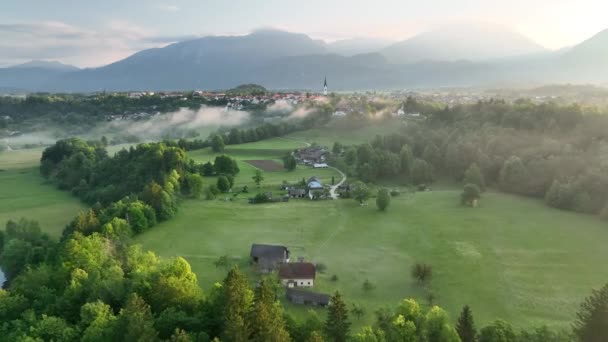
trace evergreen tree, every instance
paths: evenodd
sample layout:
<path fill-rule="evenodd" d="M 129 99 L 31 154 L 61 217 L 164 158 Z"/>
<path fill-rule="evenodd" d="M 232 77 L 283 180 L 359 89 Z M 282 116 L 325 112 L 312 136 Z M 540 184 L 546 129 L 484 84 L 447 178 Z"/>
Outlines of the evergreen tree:
<path fill-rule="evenodd" d="M 119 316 L 120 334 L 125 341 L 132 341 L 145 342 L 158 340 L 157 336 L 157 332 L 154 327 L 154 319 L 151 312 L 150 307 L 143 299 L 136 294 L 132 294 L 128 300 L 124 308 L 120 312 Z"/>
<path fill-rule="evenodd" d="M 330 299 L 330 305 L 328 309 L 328 313 L 325 328 L 326 333 L 330 340 L 337 342 L 344 342 L 348 340 L 350 328 L 350 323 L 348 319 L 348 310 L 339 292 L 336 291 L 334 295 Z"/>
<path fill-rule="evenodd" d="M 474 206 L 476 200 L 479 200 L 481 191 L 480 191 L 479 187 L 475 184 L 466 184 L 464 187 L 463 193 L 461 195 L 461 202 L 463 205 Z"/>
<path fill-rule="evenodd" d="M 575 334 L 581 342 L 604 342 L 608 336 L 608 283 L 602 289 L 593 291 L 591 296 L 587 297 L 581 305 L 580 309 L 576 315 L 576 319 L 573 328 Z"/>
<path fill-rule="evenodd" d="M 472 312 L 469 306 L 465 305 L 462 310 L 458 319 L 456 327 L 456 330 L 462 342 L 475 342 L 477 333 L 475 327 Z"/>
<path fill-rule="evenodd" d="M 252 314 L 252 318 L 254 333 L 253 341 L 267 342 L 276 342 L 291 341 L 290 337 L 285 327 L 282 306 L 276 299 L 275 291 L 268 279 L 263 279 L 260 283 L 256 291 L 254 308 Z"/>
<path fill-rule="evenodd" d="M 223 298 L 224 310 L 223 308 L 224 326 L 222 340 L 237 342 L 243 342 L 248 341 L 251 332 L 247 320 L 251 307 L 253 296 L 248 284 L 246 276 L 235 266 L 228 274 L 223 283 Z"/>

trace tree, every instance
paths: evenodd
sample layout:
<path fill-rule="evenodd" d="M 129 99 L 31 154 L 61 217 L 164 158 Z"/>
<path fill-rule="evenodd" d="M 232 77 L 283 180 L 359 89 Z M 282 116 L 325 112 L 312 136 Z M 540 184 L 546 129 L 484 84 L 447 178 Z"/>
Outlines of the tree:
<path fill-rule="evenodd" d="M 353 304 L 352 307 L 352 309 L 350 310 L 354 317 L 355 316 L 359 321 L 365 314 L 365 309 L 363 306 L 355 304 Z"/>
<path fill-rule="evenodd" d="M 221 191 L 223 193 L 227 193 L 229 192 L 231 188 L 230 183 L 228 179 L 225 175 L 222 175 L 218 177 L 216 185 L 220 192 Z"/>
<path fill-rule="evenodd" d="M 431 280 L 432 274 L 432 268 L 430 265 L 423 263 L 416 263 L 412 268 L 411 272 L 412 276 L 413 277 L 420 283 L 424 283 Z"/>
<path fill-rule="evenodd" d="M 496 320 L 491 324 L 481 329 L 478 339 L 479 342 L 517 342 L 517 337 L 510 324 L 502 320 Z"/>
<path fill-rule="evenodd" d="M 121 336 L 127 341 L 139 341 L 141 342 L 154 341 L 158 339 L 158 334 L 154 327 L 154 319 L 151 312 L 150 306 L 140 297 L 136 294 L 132 294 L 129 298 L 124 308 L 120 312 L 118 319 L 119 331 Z"/>
<path fill-rule="evenodd" d="M 401 148 L 400 155 L 399 154 L 400 160 L 401 172 L 408 178 L 412 177 L 411 176 L 412 171 L 414 163 L 414 157 L 411 149 L 409 145 L 406 144 Z"/>
<path fill-rule="evenodd" d="M 476 342 L 476 337 L 477 333 L 474 322 L 472 312 L 469 306 L 465 305 L 462 310 L 458 319 L 456 327 L 456 330 L 462 342 Z"/>
<path fill-rule="evenodd" d="M 253 298 L 253 294 L 249 288 L 248 282 L 246 276 L 235 266 L 229 272 L 223 283 L 222 289 L 223 309 L 223 320 L 224 324 L 222 336 L 222 340 L 238 342 L 243 342 L 247 341 L 251 333 L 251 328 L 248 323 L 247 318 L 251 309 Z"/>
<path fill-rule="evenodd" d="M 324 342 L 323 336 L 317 331 L 313 331 L 309 336 L 307 340 L 305 341 L 310 342 Z"/>
<path fill-rule="evenodd" d="M 325 332 L 331 341 L 340 342 L 344 342 L 348 340 L 350 329 L 350 323 L 348 319 L 348 310 L 339 292 L 336 291 L 334 295 L 331 296 L 330 300 L 331 304 L 328 309 L 327 319 L 325 325 Z"/>
<path fill-rule="evenodd" d="M 264 177 L 262 172 L 260 169 L 256 169 L 255 172 L 254 176 L 252 176 L 252 178 L 257 186 L 260 187 L 260 183 L 264 180 Z"/>
<path fill-rule="evenodd" d="M 270 341 L 279 342 L 290 341 L 290 336 L 286 329 L 281 304 L 276 299 L 275 290 L 271 284 L 271 280 L 267 279 L 262 279 L 256 291 L 252 316 L 253 326 L 253 341 L 258 341 L 263 342 Z"/>
<path fill-rule="evenodd" d="M 331 185 L 335 185 L 335 178 L 336 177 L 332 176 L 331 181 Z"/>
<path fill-rule="evenodd" d="M 391 199 L 388 189 L 383 188 L 378 191 L 376 202 L 377 208 L 381 211 L 385 211 L 388 206 L 389 206 Z"/>
<path fill-rule="evenodd" d="M 332 152 L 337 155 L 341 153 L 343 148 L 343 145 L 339 142 L 334 142 L 334 144 L 332 148 Z"/>
<path fill-rule="evenodd" d="M 474 206 L 476 205 L 476 200 L 477 202 L 480 198 L 480 194 L 481 192 L 479 188 L 476 184 L 466 184 L 464 187 L 463 193 L 461 193 L 461 202 L 463 205 Z"/>
<path fill-rule="evenodd" d="M 512 156 L 505 161 L 499 175 L 499 184 L 503 190 L 509 192 L 525 194 L 530 191 L 527 187 L 528 181 L 530 176 L 527 168 L 519 157 L 515 156 Z"/>
<path fill-rule="evenodd" d="M 225 143 L 221 135 L 217 134 L 215 134 L 211 139 L 211 145 L 212 151 L 216 153 L 220 153 L 224 151 L 225 147 Z"/>
<path fill-rule="evenodd" d="M 181 191 L 186 195 L 192 198 L 200 198 L 203 191 L 204 180 L 200 175 L 196 174 L 192 174 L 188 173 L 184 178 L 183 186 Z"/>
<path fill-rule="evenodd" d="M 460 339 L 456 331 L 452 325 L 450 325 L 447 313 L 438 306 L 435 306 L 430 309 L 425 318 L 425 327 L 426 341 L 431 342 L 460 342 Z"/>
<path fill-rule="evenodd" d="M 593 290 L 591 295 L 585 299 L 581 305 L 579 310 L 576 315 L 576 319 L 573 328 L 575 334 L 581 342 L 598 342 L 605 341 L 608 334 L 608 283 L 604 287 L 599 290 Z"/>
<path fill-rule="evenodd" d="M 413 184 L 417 185 L 429 183 L 433 181 L 433 171 L 432 166 L 422 159 L 415 159 L 413 163 L 412 170 L 412 176 L 411 176 Z"/>
<path fill-rule="evenodd" d="M 296 159 L 295 158 L 292 154 L 288 154 L 283 158 L 284 168 L 289 171 L 292 171 L 296 169 L 297 165 Z"/>
<path fill-rule="evenodd" d="M 485 191 L 485 181 L 482 173 L 480 168 L 479 167 L 476 163 L 472 163 L 469 167 L 465 172 L 464 177 L 464 183 L 467 184 L 474 184 L 478 186 L 481 191 Z"/>
<path fill-rule="evenodd" d="M 361 204 L 365 202 L 369 197 L 370 196 L 370 192 L 367 186 L 362 182 L 358 181 L 352 185 L 352 197 Z"/>

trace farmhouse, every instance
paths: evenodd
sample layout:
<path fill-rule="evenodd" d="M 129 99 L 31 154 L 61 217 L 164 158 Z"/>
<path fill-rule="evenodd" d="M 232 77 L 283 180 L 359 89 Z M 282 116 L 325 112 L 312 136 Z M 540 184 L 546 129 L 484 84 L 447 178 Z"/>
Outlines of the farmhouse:
<path fill-rule="evenodd" d="M 310 165 L 316 163 L 321 163 L 325 162 L 325 156 L 328 152 L 324 149 L 319 147 L 307 147 L 297 151 L 296 156 L 299 161 L 305 164 Z"/>
<path fill-rule="evenodd" d="M 288 288 L 299 287 L 313 287 L 316 274 L 316 269 L 314 264 L 306 262 L 297 262 L 295 263 L 285 263 L 280 265 L 279 270 L 279 278 L 282 284 Z"/>
<path fill-rule="evenodd" d="M 289 262 L 290 251 L 287 247 L 276 245 L 254 244 L 251 247 L 250 258 L 251 256 L 251 263 L 256 266 L 258 271 L 264 273 L 268 273 L 273 271 L 281 264 Z"/>
<path fill-rule="evenodd" d="M 308 189 L 311 191 L 318 190 L 323 190 L 323 186 L 321 182 L 318 178 L 313 176 L 314 177 L 309 178 L 307 182 Z"/>
<path fill-rule="evenodd" d="M 330 296 L 326 294 L 311 292 L 303 290 L 298 289 L 288 288 L 286 291 L 286 298 L 291 302 L 295 304 L 299 304 L 316 306 L 320 306 L 324 307 L 330 305 Z"/>

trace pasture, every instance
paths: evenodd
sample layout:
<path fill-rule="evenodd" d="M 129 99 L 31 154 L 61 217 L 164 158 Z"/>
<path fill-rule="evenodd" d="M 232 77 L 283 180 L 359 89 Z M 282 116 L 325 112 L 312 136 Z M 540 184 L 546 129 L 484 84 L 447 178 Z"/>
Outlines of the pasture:
<path fill-rule="evenodd" d="M 373 311 L 382 307 L 395 307 L 400 299 L 413 296 L 425 304 L 429 290 L 435 297 L 435 303 L 446 308 L 454 319 L 462 306 L 469 303 L 479 325 L 501 317 L 521 327 L 544 324 L 565 327 L 571 323 L 580 302 L 591 290 L 605 284 L 604 262 L 608 257 L 604 242 L 608 240 L 608 227 L 594 217 L 551 209 L 538 201 L 496 193 L 486 193 L 479 208 L 467 208 L 459 206 L 459 191 L 446 190 L 404 195 L 394 198 L 387 212 L 378 212 L 371 201 L 369 207 L 360 207 L 354 200 L 316 201 L 301 200 L 274 204 L 250 205 L 243 201 L 186 201 L 175 218 L 136 238 L 138 242 L 165 257 L 184 256 L 192 265 L 202 287 L 206 290 L 225 276 L 226 270 L 216 268 L 213 263 L 219 256 L 227 255 L 244 269 L 249 270 L 248 256 L 251 243 L 283 244 L 291 248 L 293 257 L 302 256 L 307 260 L 327 265 L 326 273 L 318 275 L 315 290 L 329 292 L 340 289 L 349 303 L 357 303 L 366 307 L 366 315 L 356 325 L 373 322 Z M 417 262 L 429 263 L 433 268 L 433 276 L 428 289 L 416 283 L 410 275 L 410 267 Z M 366 278 L 377 287 L 366 294 L 361 287 Z M 289 310 L 299 314 L 309 308 L 288 305 Z M 339 280 L 333 282 L 330 278 L 335 274 Z"/>
<path fill-rule="evenodd" d="M 61 191 L 41 177 L 37 166 L 39 161 L 41 150 L 23 150 L 0 153 L 0 202 L 0 225 L 3 229 L 5 224 L 9 219 L 18 220 L 22 217 L 38 221 L 41 225 L 42 229 L 54 237 L 59 237 L 66 224 L 86 207 L 77 198 L 72 196 L 67 192 Z"/>
<path fill-rule="evenodd" d="M 447 309 L 454 319 L 465 303 L 471 306 L 480 325 L 501 317 L 519 326 L 547 325 L 565 327 L 570 324 L 581 300 L 607 280 L 601 270 L 608 255 L 605 243 L 608 239 L 608 226 L 595 217 L 549 208 L 540 201 L 498 193 L 486 193 L 477 209 L 461 207 L 459 203 L 460 187 L 436 185 L 433 191 L 413 194 L 403 194 L 394 198 L 387 212 L 377 212 L 372 198 L 367 207 L 361 207 L 353 200 L 319 201 L 295 200 L 285 203 L 250 205 L 241 194 L 232 201 L 218 200 L 214 201 L 194 200 L 184 202 L 177 217 L 138 237 L 135 241 L 165 257 L 184 256 L 192 265 L 204 290 L 223 278 L 228 270 L 214 267 L 214 261 L 225 254 L 253 276 L 248 265 L 249 248 L 252 243 L 284 244 L 290 248 L 294 259 L 301 256 L 310 261 L 325 264 L 328 270 L 317 276 L 315 290 L 326 292 L 341 290 L 349 302 L 364 306 L 367 314 L 356 325 L 372 323 L 376 309 L 396 306 L 400 298 L 413 297 L 426 304 L 429 292 L 433 294 L 435 303 Z M 301 144 L 296 141 L 277 138 L 257 143 L 228 146 L 225 153 L 237 159 L 242 172 L 236 178 L 237 186 L 247 185 L 254 190 L 251 178 L 255 169 L 244 160 L 279 160 L 281 155 Z M 340 179 L 334 169 L 315 170 L 298 165 L 297 171 L 264 172 L 263 191 L 275 189 L 285 179 L 291 181 L 317 174 L 325 183 L 332 175 Z M 433 278 L 428 286 L 419 285 L 411 278 L 410 269 L 415 262 L 429 263 L 433 268 Z M 188 152 L 197 161 L 213 160 L 214 154 L 207 149 Z M 286 304 L 291 313 L 302 314 L 310 308 Z M 377 287 L 367 294 L 361 287 L 366 278 Z M 338 281 L 330 280 L 334 274 Z"/>

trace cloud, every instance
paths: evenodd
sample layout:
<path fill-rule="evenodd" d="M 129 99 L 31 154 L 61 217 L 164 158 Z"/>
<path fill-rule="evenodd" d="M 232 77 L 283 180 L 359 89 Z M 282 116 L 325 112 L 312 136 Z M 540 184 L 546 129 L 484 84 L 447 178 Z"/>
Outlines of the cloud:
<path fill-rule="evenodd" d="M 159 4 L 154 7 L 156 8 L 163 11 L 170 12 L 176 12 L 180 10 L 180 7 L 176 6 L 177 5 L 163 4 Z"/>
<path fill-rule="evenodd" d="M 161 47 L 174 42 L 194 38 L 193 36 L 167 36 L 159 35 L 154 31 L 123 21 L 110 21 L 97 31 L 54 21 L 36 23 L 0 24 L 0 65 L 4 66 L 26 62 L 30 60 L 58 60 L 62 62 L 87 67 L 100 66 L 117 61 L 143 49 L 155 47 Z"/>

